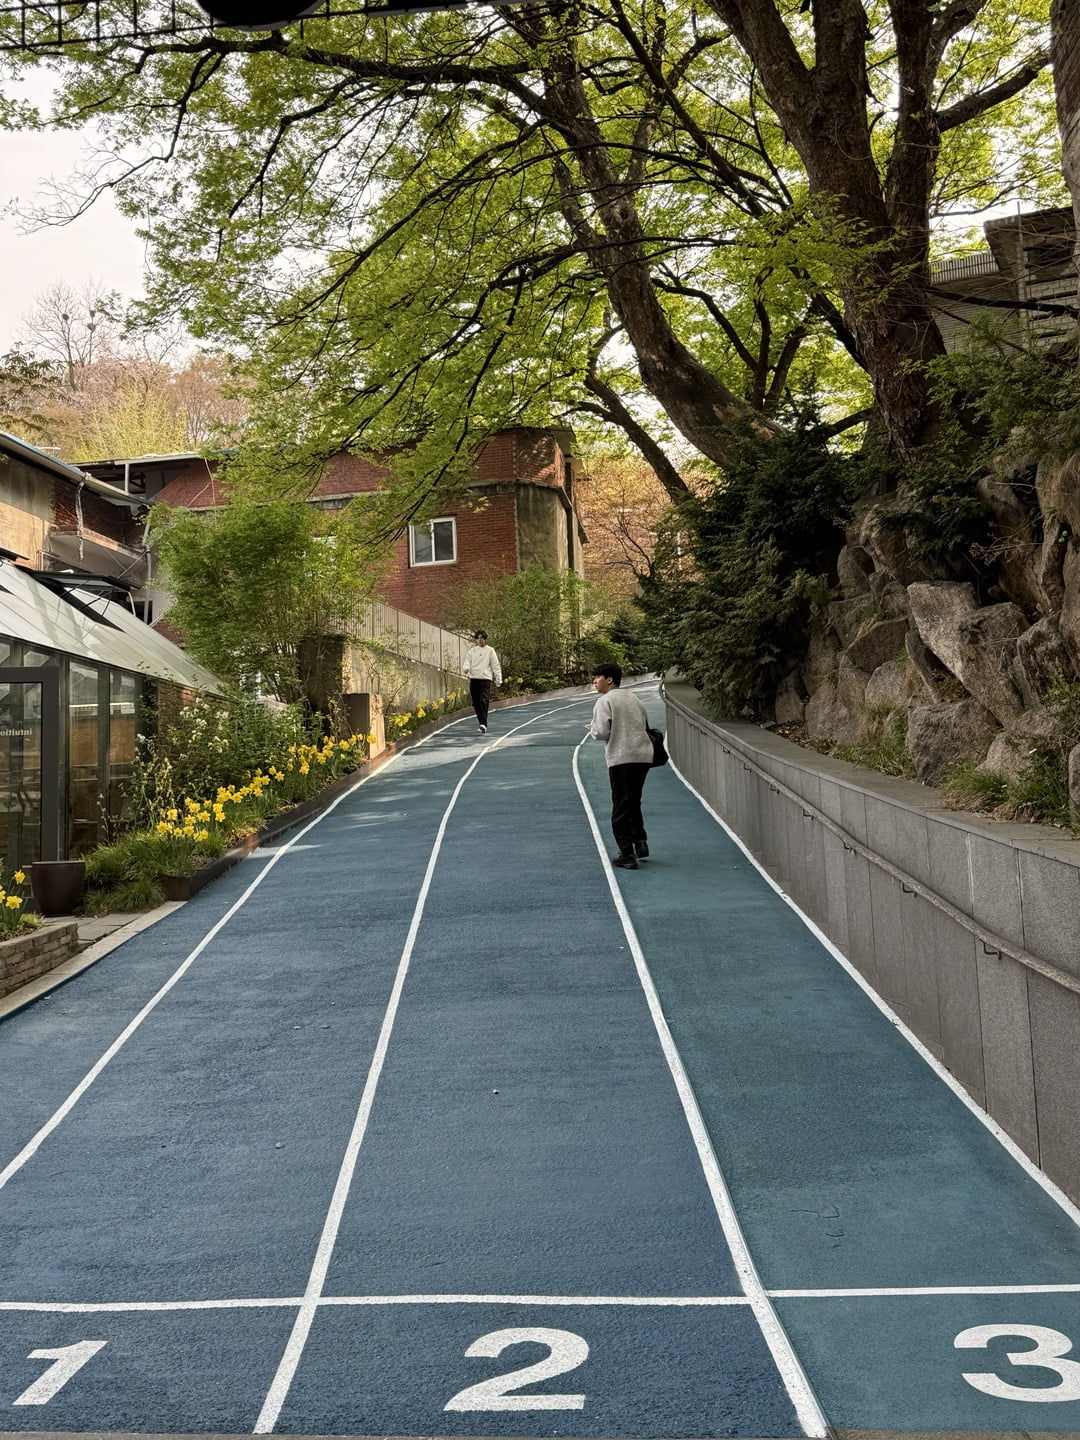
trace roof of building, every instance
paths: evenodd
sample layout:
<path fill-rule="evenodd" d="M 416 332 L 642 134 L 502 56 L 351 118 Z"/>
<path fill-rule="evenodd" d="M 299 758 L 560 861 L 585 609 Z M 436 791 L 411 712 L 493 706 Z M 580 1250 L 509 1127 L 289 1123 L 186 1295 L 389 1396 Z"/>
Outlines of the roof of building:
<path fill-rule="evenodd" d="M 222 681 L 172 642 L 141 621 L 124 606 L 99 594 L 93 587 L 80 587 L 75 576 L 63 592 L 15 564 L 0 560 L 0 633 L 32 645 L 204 692 L 220 693 Z"/>
<path fill-rule="evenodd" d="M 76 467 L 60 460 L 46 451 L 0 429 L 0 451 L 4 451 L 37 468 L 42 469 L 77 486 L 83 486 L 115 503 L 140 506 L 146 502 L 126 495 L 115 487 L 92 477 Z"/>

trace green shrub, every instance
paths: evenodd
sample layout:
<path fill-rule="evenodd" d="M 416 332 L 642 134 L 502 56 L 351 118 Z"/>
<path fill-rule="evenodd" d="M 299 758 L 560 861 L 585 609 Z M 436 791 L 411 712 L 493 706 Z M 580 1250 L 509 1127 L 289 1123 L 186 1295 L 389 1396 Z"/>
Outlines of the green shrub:
<path fill-rule="evenodd" d="M 855 500 L 885 477 L 885 465 L 872 451 L 850 455 L 832 451 L 812 407 L 804 407 L 792 417 L 790 431 L 766 440 L 748 433 L 740 439 L 737 458 L 709 492 L 670 511 L 659 533 L 653 576 L 644 584 L 642 605 L 647 618 L 646 668 L 662 670 L 674 665 L 701 690 L 707 703 L 725 716 L 757 715 L 772 698 L 781 675 L 804 653 L 813 620 L 831 596 L 836 559 Z"/>

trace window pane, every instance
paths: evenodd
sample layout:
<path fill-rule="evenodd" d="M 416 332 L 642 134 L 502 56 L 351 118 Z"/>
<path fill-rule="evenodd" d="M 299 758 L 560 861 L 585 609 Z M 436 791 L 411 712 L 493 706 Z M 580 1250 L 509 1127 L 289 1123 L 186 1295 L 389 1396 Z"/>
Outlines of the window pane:
<path fill-rule="evenodd" d="M 25 647 L 23 657 L 22 664 L 27 667 L 34 667 L 44 665 L 55 665 L 59 663 L 59 656 L 54 652 Z"/>
<path fill-rule="evenodd" d="M 29 865 L 40 857 L 42 785 L 42 685 L 22 682 L 2 682 L 0 686 L 0 854 L 8 869 Z"/>
<path fill-rule="evenodd" d="M 413 564 L 420 564 L 431 563 L 433 556 L 431 531 L 429 527 L 414 527 L 410 526 L 413 550 Z"/>
<path fill-rule="evenodd" d="M 103 787 L 98 765 L 99 709 L 99 669 L 72 661 L 70 667 L 68 736 L 69 756 L 69 819 L 68 852 L 74 858 L 97 844 L 99 800 Z"/>
<path fill-rule="evenodd" d="M 434 558 L 439 561 L 451 561 L 455 559 L 454 546 L 454 523 L 452 519 L 433 522 L 434 542 Z"/>
<path fill-rule="evenodd" d="M 133 676 L 113 670 L 110 674 L 110 713 L 108 782 L 106 792 L 106 811 L 110 822 L 128 819 L 125 811 L 125 783 L 131 776 L 136 753 L 136 732 L 138 680 Z"/>
<path fill-rule="evenodd" d="M 13 666 L 19 663 L 16 657 L 16 646 L 14 642 L 5 637 L 0 637 L 0 666 Z"/>

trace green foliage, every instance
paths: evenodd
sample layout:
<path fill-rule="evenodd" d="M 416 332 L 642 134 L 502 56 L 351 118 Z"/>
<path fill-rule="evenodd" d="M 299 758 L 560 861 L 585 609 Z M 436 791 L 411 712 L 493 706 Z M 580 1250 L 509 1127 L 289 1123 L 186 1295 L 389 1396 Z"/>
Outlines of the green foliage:
<path fill-rule="evenodd" d="M 451 623 L 453 627 L 467 633 L 482 628 L 498 654 L 504 673 L 513 673 L 527 689 L 542 689 L 580 682 L 591 674 L 592 665 L 610 657 L 622 663 L 624 652 L 607 631 L 608 613 L 599 590 L 572 572 L 557 572 L 535 563 L 522 572 L 491 580 L 470 582 L 455 592 Z"/>
<path fill-rule="evenodd" d="M 453 691 L 436 699 L 422 702 L 412 711 L 389 711 L 385 717 L 385 732 L 387 741 L 397 740 L 445 715 L 467 708 L 470 704 L 468 691 Z"/>
<path fill-rule="evenodd" d="M 376 574 L 370 557 L 356 537 L 352 505 L 334 514 L 317 510 L 298 497 L 273 498 L 253 484 L 235 489 L 227 505 L 207 514 L 155 507 L 154 518 L 158 548 L 175 601 L 169 620 L 184 633 L 186 646 L 206 665 L 228 679 L 250 686 L 258 679 L 283 702 L 302 698 L 297 649 L 304 638 L 347 633 L 358 606 L 371 594 Z"/>
<path fill-rule="evenodd" d="M 738 460 L 710 492 L 673 510 L 658 543 L 655 577 L 645 586 L 643 605 L 650 622 L 649 668 L 677 667 L 722 715 L 756 714 L 771 697 L 782 672 L 805 648 L 813 613 L 828 600 L 844 524 L 856 499 L 883 478 L 883 463 L 870 452 L 847 456 L 830 451 L 812 412 L 803 411 L 787 434 L 769 442 L 744 434 Z"/>
<path fill-rule="evenodd" d="M 289 749 L 313 738 L 316 727 L 298 706 L 275 708 L 235 687 L 222 697 L 200 696 L 171 715 L 161 715 L 156 734 L 143 735 L 133 774 L 125 789 L 125 811 L 129 824 L 136 827 L 152 825 L 166 809 L 178 807 L 185 796 L 211 793 L 226 785 L 242 786 L 257 770 L 286 765 Z"/>
<path fill-rule="evenodd" d="M 1007 473 L 1011 467 L 1030 467 L 1043 456 L 1063 457 L 1080 449 L 1080 372 L 1076 341 L 1060 341 L 1051 346 L 1023 338 L 1015 328 L 990 319 L 973 322 L 961 347 L 931 364 L 935 398 L 944 417 L 939 434 L 922 450 L 905 482 L 902 501 L 878 514 L 883 527 L 904 532 L 915 557 L 953 565 L 962 560 L 978 569 L 992 546 L 992 520 L 977 492 L 977 484 L 984 475 Z M 1037 536 L 1041 521 L 1032 485 L 1020 485 L 1017 496 L 1027 505 Z"/>
<path fill-rule="evenodd" d="M 839 758 L 891 776 L 913 778 L 916 772 L 906 747 L 908 718 L 906 710 L 899 708 L 867 715 L 867 738 L 859 744 L 833 746 L 830 752 Z"/>
<path fill-rule="evenodd" d="M 29 889 L 26 875 L 21 869 L 6 875 L 0 859 L 0 939 L 9 938 L 19 932 L 34 928 L 39 924 L 37 917 L 25 909 Z"/>
<path fill-rule="evenodd" d="M 1027 760 L 1018 778 L 1011 779 L 996 772 L 959 766 L 943 782 L 941 789 L 953 807 L 988 811 L 1000 818 L 1042 822 L 1080 830 L 1080 821 L 1069 805 L 1068 764 L 1070 752 L 1080 743 L 1080 683 L 1059 675 L 1044 698 L 1044 706 L 1055 716 L 1056 726 L 1053 735 L 1032 740 Z"/>

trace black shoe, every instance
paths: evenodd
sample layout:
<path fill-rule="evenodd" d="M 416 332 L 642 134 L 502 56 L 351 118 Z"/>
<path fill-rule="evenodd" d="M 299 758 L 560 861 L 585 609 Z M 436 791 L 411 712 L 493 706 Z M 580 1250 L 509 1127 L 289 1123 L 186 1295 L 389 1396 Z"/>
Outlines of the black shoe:
<path fill-rule="evenodd" d="M 479 724 L 479 733 L 483 734 L 487 732 L 487 726 L 484 724 Z"/>
<path fill-rule="evenodd" d="M 642 859 L 649 858 L 649 848 L 647 843 L 643 841 L 635 843 L 634 848 L 634 852 L 637 858 Z"/>
<path fill-rule="evenodd" d="M 639 868 L 637 861 L 633 854 L 620 854 L 613 858 L 611 863 L 615 868 L 635 869 Z"/>

